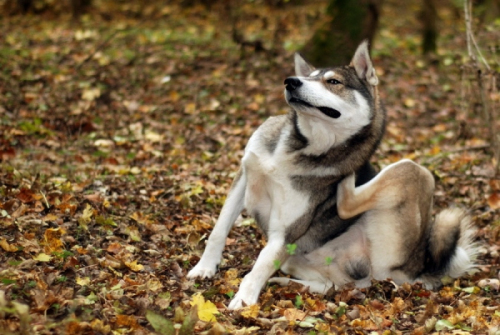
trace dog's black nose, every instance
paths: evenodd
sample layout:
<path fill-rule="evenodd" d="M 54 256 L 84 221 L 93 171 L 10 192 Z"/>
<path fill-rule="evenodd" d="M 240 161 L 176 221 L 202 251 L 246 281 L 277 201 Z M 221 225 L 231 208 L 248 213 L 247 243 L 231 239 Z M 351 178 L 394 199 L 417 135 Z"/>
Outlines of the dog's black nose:
<path fill-rule="evenodd" d="M 285 79 L 284 83 L 286 86 L 286 90 L 289 91 L 293 91 L 302 85 L 302 82 L 296 77 L 290 77 L 286 79 Z"/>

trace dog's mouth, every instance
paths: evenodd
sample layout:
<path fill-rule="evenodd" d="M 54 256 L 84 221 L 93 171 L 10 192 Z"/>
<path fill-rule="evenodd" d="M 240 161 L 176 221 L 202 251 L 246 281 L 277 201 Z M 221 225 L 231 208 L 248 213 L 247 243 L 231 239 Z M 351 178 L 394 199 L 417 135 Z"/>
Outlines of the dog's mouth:
<path fill-rule="evenodd" d="M 333 118 L 338 118 L 342 115 L 341 114 L 338 110 L 328 107 L 318 106 L 314 106 L 307 102 L 303 100 L 299 99 L 295 97 L 291 97 L 289 100 L 289 104 L 290 103 L 300 104 L 311 108 L 315 108 L 317 109 L 327 116 Z"/>

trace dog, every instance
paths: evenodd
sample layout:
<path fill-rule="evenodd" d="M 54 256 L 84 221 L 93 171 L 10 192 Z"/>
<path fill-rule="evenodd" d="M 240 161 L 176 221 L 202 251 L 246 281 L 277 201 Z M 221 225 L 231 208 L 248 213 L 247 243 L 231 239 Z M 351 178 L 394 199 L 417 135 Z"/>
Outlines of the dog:
<path fill-rule="evenodd" d="M 271 278 L 270 282 L 286 285 L 292 280 L 309 287 L 310 292 L 325 294 L 333 286 L 338 287 L 353 281 L 356 287 L 367 287 L 371 285 L 371 279 L 383 280 L 390 278 L 397 284 L 420 282 L 429 290 L 441 286 L 441 278 L 446 276 L 457 278 L 474 267 L 474 259 L 478 250 L 477 245 L 473 241 L 475 233 L 471 220 L 464 210 L 457 208 L 444 209 L 432 221 L 432 205 L 434 186 L 434 178 L 428 170 L 407 158 L 386 167 L 375 178 L 356 188 L 354 174 L 347 177 L 338 184 L 337 197 L 338 216 L 343 219 L 360 217 L 346 232 L 328 242 L 323 246 L 307 254 L 299 254 L 291 256 L 282 267 L 282 271 L 299 279 L 279 278 Z"/>
<path fill-rule="evenodd" d="M 259 255 L 250 273 L 245 276 L 236 295 L 227 307 L 232 310 L 256 303 L 261 289 L 276 270 L 275 264 L 281 264 L 281 270 L 298 279 L 292 279 L 310 287 L 312 291 L 324 293 L 330 287 L 352 281 L 361 286 L 369 285 L 370 278 L 423 279 L 451 269 L 453 275 L 461 274 L 470 264 L 465 260 L 471 257 L 469 222 L 465 216 L 457 221 L 458 211 L 444 212 L 443 219 L 449 225 L 431 224 L 432 192 L 434 188 L 432 175 L 417 164 L 407 161 L 386 168 L 377 176 L 369 160 L 381 141 L 385 128 L 386 113 L 379 96 L 378 81 L 365 41 L 359 45 L 349 65 L 331 68 L 315 69 L 298 54 L 294 55 L 296 76 L 285 79 L 285 98 L 290 108 L 289 114 L 269 118 L 254 133 L 247 144 L 240 169 L 234 180 L 225 203 L 199 262 L 188 274 L 188 278 L 208 278 L 214 275 L 220 260 L 227 236 L 238 215 L 245 208 L 265 234 L 268 242 Z M 427 188 L 414 197 L 409 196 L 417 191 L 406 184 L 417 187 L 425 184 Z M 289 278 L 272 278 L 271 283 L 288 284 Z M 389 239 L 393 239 L 392 250 L 381 247 Z M 296 245 L 294 256 L 287 253 L 287 245 Z M 424 178 L 425 182 L 408 183 L 413 178 Z M 390 197 L 389 202 L 384 203 L 384 196 Z M 408 202 L 397 202 L 402 197 Z"/>
<path fill-rule="evenodd" d="M 285 98 L 291 108 L 288 114 L 269 118 L 252 135 L 246 147 L 240 170 L 234 180 L 226 200 L 199 262 L 188 274 L 188 279 L 213 277 L 220 261 L 226 238 L 235 220 L 244 208 L 253 216 L 269 241 L 259 255 L 250 273 L 246 275 L 228 308 L 233 309 L 256 303 L 261 289 L 276 270 L 274 264 L 284 264 L 290 255 L 286 251 L 287 244 L 297 244 L 297 253 L 308 254 L 346 231 L 358 218 L 341 219 L 337 212 L 336 195 L 338 182 L 355 172 L 357 176 L 356 184 L 361 185 L 375 176 L 375 171 L 368 161 L 380 142 L 384 132 L 386 115 L 378 93 L 378 80 L 369 55 L 367 42 L 363 42 L 357 49 L 349 66 L 321 69 L 312 68 L 299 54 L 295 54 L 295 68 L 296 76 L 285 79 Z"/>

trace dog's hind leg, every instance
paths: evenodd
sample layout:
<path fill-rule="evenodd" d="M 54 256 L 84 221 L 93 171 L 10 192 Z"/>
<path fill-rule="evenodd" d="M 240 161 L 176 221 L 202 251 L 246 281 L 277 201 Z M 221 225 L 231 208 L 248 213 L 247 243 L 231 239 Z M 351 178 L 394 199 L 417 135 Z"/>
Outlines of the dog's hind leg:
<path fill-rule="evenodd" d="M 428 170 L 408 159 L 404 159 L 396 163 L 390 165 L 385 168 L 374 178 L 361 186 L 355 187 L 355 176 L 353 174 L 345 178 L 338 184 L 337 193 L 337 207 L 339 216 L 343 219 L 348 219 L 373 209 L 383 210 L 396 208 L 397 205 L 410 199 L 416 203 L 415 196 L 407 193 L 406 189 L 414 190 L 417 187 L 426 191 L 422 196 L 426 201 L 432 198 L 432 193 L 434 189 L 434 180 L 431 174 Z"/>
<path fill-rule="evenodd" d="M 212 232 L 209 237 L 206 248 L 198 264 L 188 273 L 187 277 L 191 279 L 198 277 L 205 278 L 209 278 L 214 275 L 221 258 L 223 249 L 225 245 L 226 239 L 236 219 L 243 209 L 244 205 L 244 199 L 246 184 L 246 176 L 242 169 L 238 173 L 234 180 L 227 198 L 224 204 L 218 220 Z"/>
<path fill-rule="evenodd" d="M 305 256 L 293 255 L 283 265 L 280 270 L 298 279 L 285 278 L 283 277 L 274 277 L 268 280 L 269 283 L 276 283 L 283 286 L 287 285 L 291 281 L 299 283 L 309 287 L 311 292 L 325 294 L 334 284 L 326 277 L 321 274 L 316 268 L 315 264 L 313 264 Z"/>
<path fill-rule="evenodd" d="M 284 286 L 288 285 L 291 282 L 295 282 L 303 285 L 309 288 L 310 293 L 326 294 L 330 288 L 332 288 L 334 284 L 329 281 L 323 282 L 315 281 L 301 280 L 289 278 L 281 277 L 274 277 L 269 280 L 269 283 L 275 283 Z"/>

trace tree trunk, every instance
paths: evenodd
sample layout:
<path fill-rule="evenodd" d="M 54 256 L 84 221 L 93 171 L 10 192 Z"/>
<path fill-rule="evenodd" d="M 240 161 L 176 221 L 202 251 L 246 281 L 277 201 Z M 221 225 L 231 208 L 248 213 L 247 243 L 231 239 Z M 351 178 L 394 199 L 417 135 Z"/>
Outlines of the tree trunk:
<path fill-rule="evenodd" d="M 87 9 L 91 6 L 92 2 L 92 0 L 71 0 L 70 2 L 71 4 L 72 14 L 75 18 L 86 12 Z"/>
<path fill-rule="evenodd" d="M 349 63 L 358 45 L 365 39 L 367 39 L 372 42 L 378 23 L 381 6 L 383 0 L 330 0 L 325 14 L 331 19 L 322 27 L 318 29 L 302 50 L 304 57 L 310 62 L 316 66 L 321 66 L 344 65 Z"/>
<path fill-rule="evenodd" d="M 438 29 L 437 25 L 438 19 L 438 15 L 436 7 L 436 0 L 423 0 L 423 9 L 421 14 L 422 28 L 422 54 L 434 53 L 436 52 L 437 46 Z"/>

